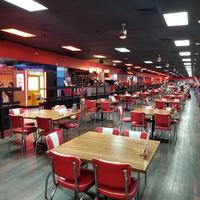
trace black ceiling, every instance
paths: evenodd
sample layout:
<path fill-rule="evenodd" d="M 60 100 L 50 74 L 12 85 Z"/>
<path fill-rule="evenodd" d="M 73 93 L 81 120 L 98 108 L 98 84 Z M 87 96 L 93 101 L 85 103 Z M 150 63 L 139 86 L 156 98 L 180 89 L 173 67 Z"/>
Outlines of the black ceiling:
<path fill-rule="evenodd" d="M 143 60 L 151 60 L 156 62 L 156 57 L 160 54 L 162 58 L 162 63 L 163 67 L 160 71 L 164 71 L 166 62 L 170 64 L 169 70 L 172 71 L 175 69 L 183 75 L 187 75 L 186 71 L 182 63 L 181 58 L 177 53 L 181 50 L 190 50 L 192 53 L 193 67 L 193 71 L 194 75 L 200 75 L 200 71 L 199 67 L 200 61 L 199 56 L 193 53 L 200 53 L 200 46 L 196 46 L 194 42 L 200 42 L 200 26 L 197 22 L 200 18 L 200 14 L 199 10 L 200 4 L 200 0 L 72 0 L 36 0 L 49 8 L 45 11 L 33 12 L 32 13 L 1 0 L 0 5 L 0 29 L 13 27 L 37 35 L 37 37 L 31 38 L 22 38 L 1 32 L 4 39 L 47 50 L 83 59 L 95 60 L 92 55 L 97 54 L 102 54 L 108 57 L 103 63 L 111 65 L 111 60 L 118 59 L 124 62 L 117 66 L 121 67 L 126 63 L 132 63 L 135 65 L 141 65 L 154 70 L 154 66 L 144 64 Z M 180 11 L 188 11 L 189 17 L 189 26 L 167 27 L 162 16 L 163 13 L 174 12 Z M 191 43 L 190 47 L 176 47 L 173 42 L 176 39 L 190 39 Z M 128 36 L 126 40 L 119 39 L 119 32 L 123 22 L 127 23 L 126 28 L 128 32 Z M 82 52 L 70 52 L 61 48 L 62 45 L 71 45 L 82 49 Z M 129 53 L 120 53 L 113 49 L 117 47 L 126 47 L 132 51 Z"/>

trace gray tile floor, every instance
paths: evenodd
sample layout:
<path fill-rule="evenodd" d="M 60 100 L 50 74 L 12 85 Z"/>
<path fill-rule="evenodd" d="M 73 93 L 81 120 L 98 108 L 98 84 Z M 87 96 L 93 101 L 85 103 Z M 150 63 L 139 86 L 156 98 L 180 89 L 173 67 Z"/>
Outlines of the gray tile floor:
<path fill-rule="evenodd" d="M 148 184 L 142 198 L 144 200 L 200 200 L 200 175 L 199 171 L 200 167 L 200 112 L 196 102 L 195 96 L 192 96 L 192 99 L 187 101 L 181 116 L 181 120 L 178 129 L 178 138 L 176 144 L 169 145 L 164 143 L 161 144 L 157 153 L 148 171 Z M 45 154 L 38 155 L 37 157 L 34 156 L 32 142 L 30 140 L 26 154 L 22 157 L 18 146 L 12 147 L 12 151 L 9 155 L 8 150 L 7 140 L 0 141 L 0 200 L 43 200 L 44 196 L 43 192 L 44 188 L 45 179 L 50 169 L 48 163 L 48 159 Z M 81 123 L 81 132 L 83 133 L 89 130 L 94 130 L 96 126 L 104 126 L 115 127 L 114 123 L 110 121 L 105 121 L 101 124 L 95 124 L 89 120 L 88 116 L 85 115 Z M 55 197 L 55 199 L 62 200 L 72 199 L 74 194 L 70 191 L 57 190 Z"/>

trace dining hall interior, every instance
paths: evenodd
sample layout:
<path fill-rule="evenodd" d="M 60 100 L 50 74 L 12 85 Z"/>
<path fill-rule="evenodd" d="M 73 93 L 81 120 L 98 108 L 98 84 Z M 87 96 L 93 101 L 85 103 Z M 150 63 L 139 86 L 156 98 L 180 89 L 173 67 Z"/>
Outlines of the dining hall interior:
<path fill-rule="evenodd" d="M 200 200 L 200 177 L 199 173 L 200 164 L 199 160 L 200 150 L 200 67 L 200 36 L 200 25 L 199 2 L 194 0 L 171 1 L 159 0 L 92 0 L 60 1 L 46 0 L 1 0 L 0 5 L 0 190 L 0 200 L 72 200 L 110 199 L 129 200 Z"/>

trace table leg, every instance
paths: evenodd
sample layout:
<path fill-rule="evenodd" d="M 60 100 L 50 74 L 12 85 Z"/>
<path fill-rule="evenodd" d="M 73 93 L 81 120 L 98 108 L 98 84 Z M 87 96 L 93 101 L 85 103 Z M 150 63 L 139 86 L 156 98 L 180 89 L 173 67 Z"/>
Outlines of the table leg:
<path fill-rule="evenodd" d="M 151 134 L 150 139 L 153 139 L 153 136 L 155 128 L 155 118 L 156 117 L 152 116 L 152 123 Z"/>

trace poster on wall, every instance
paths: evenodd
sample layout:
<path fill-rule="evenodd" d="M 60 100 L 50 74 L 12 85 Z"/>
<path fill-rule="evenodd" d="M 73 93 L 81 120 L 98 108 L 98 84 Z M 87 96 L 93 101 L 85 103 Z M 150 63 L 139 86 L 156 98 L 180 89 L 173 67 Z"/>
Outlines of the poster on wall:
<path fill-rule="evenodd" d="M 23 92 L 24 88 L 24 74 L 17 74 L 16 77 L 16 87 L 21 87 Z"/>

